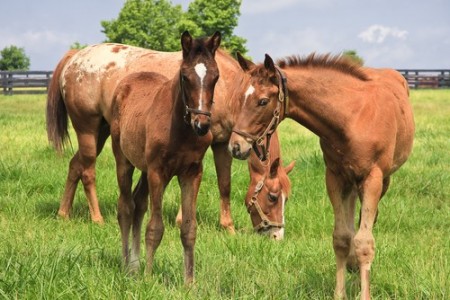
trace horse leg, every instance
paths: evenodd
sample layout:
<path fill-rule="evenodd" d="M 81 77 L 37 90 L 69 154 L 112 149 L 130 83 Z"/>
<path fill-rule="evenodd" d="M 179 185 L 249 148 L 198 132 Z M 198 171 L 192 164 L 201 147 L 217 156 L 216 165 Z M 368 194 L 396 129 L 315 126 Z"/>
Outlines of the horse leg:
<path fill-rule="evenodd" d="M 82 171 L 82 167 L 79 161 L 79 151 L 77 151 L 70 161 L 69 166 L 68 173 L 67 177 L 64 191 L 63 196 L 60 202 L 60 206 L 58 211 L 58 215 L 64 219 L 68 219 L 70 215 L 70 211 L 72 207 L 77 186 L 80 179 Z"/>
<path fill-rule="evenodd" d="M 197 197 L 202 176 L 203 170 L 202 164 L 201 163 L 195 166 L 192 166 L 188 172 L 178 177 L 179 184 L 181 188 L 182 208 L 182 215 L 183 217 L 180 229 L 180 235 L 184 250 L 185 274 L 185 284 L 191 284 L 194 280 L 194 250 L 196 239 L 197 226 L 196 209 Z"/>
<path fill-rule="evenodd" d="M 351 248 L 351 243 L 354 233 L 353 227 L 349 224 L 351 219 L 354 223 L 354 213 L 355 199 L 352 185 L 347 183 L 340 177 L 327 168 L 326 171 L 326 181 L 327 191 L 333 208 L 335 221 L 333 236 L 333 244 L 336 260 L 336 285 L 334 295 L 335 299 L 346 299 L 345 281 L 346 267 L 347 261 Z"/>
<path fill-rule="evenodd" d="M 131 187 L 132 189 L 132 177 L 134 168 L 122 153 L 119 145 L 113 141 L 113 150 L 116 162 L 116 171 L 118 184 L 120 192 L 118 202 L 118 212 L 117 217 L 121 233 L 122 247 L 122 256 L 124 267 L 132 272 L 137 271 L 131 268 L 136 266 L 134 265 L 130 265 L 129 238 L 132 220 L 135 208 L 135 204 L 132 200 Z"/>
<path fill-rule="evenodd" d="M 95 166 L 96 158 L 101 151 L 109 134 L 109 125 L 103 120 L 94 119 L 92 123 L 84 124 L 92 128 L 98 128 L 94 131 L 87 131 L 74 125 L 74 128 L 77 134 L 79 149 L 70 161 L 67 179 L 63 196 L 61 200 L 58 215 L 64 218 L 68 218 L 72 207 L 77 185 L 81 178 L 87 198 L 92 221 L 101 224 L 104 222 L 99 207 L 95 183 Z"/>
<path fill-rule="evenodd" d="M 147 173 L 143 172 L 133 192 L 133 202 L 135 203 L 134 218 L 133 216 L 132 234 L 133 238 L 132 243 L 132 249 L 130 255 L 130 268 L 135 270 L 139 269 L 140 244 L 140 240 L 142 224 L 143 218 L 148 208 L 148 190 Z"/>
<path fill-rule="evenodd" d="M 215 144 L 211 146 L 213 152 L 216 171 L 217 176 L 220 195 L 220 223 L 222 227 L 232 234 L 235 234 L 235 230 L 231 214 L 230 196 L 231 186 L 231 172 L 232 158 L 228 152 L 227 148 L 227 144 Z"/>
<path fill-rule="evenodd" d="M 154 257 L 156 251 L 162 239 L 164 231 L 164 226 L 162 216 L 162 199 L 165 187 L 169 181 L 169 179 L 163 177 L 163 175 L 149 168 L 147 175 L 148 185 L 150 192 L 150 211 L 151 209 L 150 219 L 147 225 L 145 236 L 146 248 L 146 257 L 147 261 L 146 266 L 146 273 L 151 274 Z"/>
<path fill-rule="evenodd" d="M 355 253 L 359 263 L 361 280 L 361 299 L 370 299 L 370 268 L 375 255 L 375 243 L 372 231 L 377 212 L 378 203 L 383 192 L 383 172 L 378 168 L 374 168 L 362 182 L 359 191 L 362 204 L 361 205 L 361 217 L 359 229 L 354 238 Z M 386 190 L 387 188 L 389 179 L 386 184 Z"/>

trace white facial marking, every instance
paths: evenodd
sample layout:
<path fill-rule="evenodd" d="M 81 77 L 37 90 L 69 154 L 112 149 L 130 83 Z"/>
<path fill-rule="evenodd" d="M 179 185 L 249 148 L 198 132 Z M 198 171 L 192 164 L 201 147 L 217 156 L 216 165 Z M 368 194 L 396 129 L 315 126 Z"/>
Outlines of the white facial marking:
<path fill-rule="evenodd" d="M 246 103 L 248 97 L 254 93 L 255 89 L 253 86 L 254 85 L 250 85 L 245 93 L 245 99 L 243 105 L 244 107 Z"/>
<path fill-rule="evenodd" d="M 194 68 L 196 72 L 196 73 L 200 79 L 201 87 L 200 94 L 199 105 L 198 109 L 201 110 L 202 110 L 203 101 L 202 97 L 203 93 L 203 81 L 206 75 L 207 70 L 206 66 L 202 63 L 198 63 Z"/>

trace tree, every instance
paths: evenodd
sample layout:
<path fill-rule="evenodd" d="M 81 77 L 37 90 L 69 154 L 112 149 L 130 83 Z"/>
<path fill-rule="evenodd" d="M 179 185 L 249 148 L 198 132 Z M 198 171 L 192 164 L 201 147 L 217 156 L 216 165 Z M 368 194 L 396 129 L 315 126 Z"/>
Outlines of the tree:
<path fill-rule="evenodd" d="M 347 50 L 343 51 L 342 55 L 346 57 L 360 65 L 364 65 L 364 59 L 359 56 L 356 51 L 357 50 Z"/>
<path fill-rule="evenodd" d="M 220 31 L 222 34 L 222 39 L 221 46 L 229 50 L 234 55 L 237 51 L 244 55 L 247 51 L 247 48 L 245 47 L 246 39 L 233 35 L 234 28 L 238 25 L 238 18 L 240 15 L 240 10 L 241 0 L 217 0 L 213 1 L 209 0 L 195 0 L 189 4 L 188 10 L 186 14 L 188 19 L 198 26 L 201 30 L 201 35 L 211 35 L 216 31 Z"/>
<path fill-rule="evenodd" d="M 70 49 L 76 49 L 80 50 L 88 46 L 87 44 L 81 44 L 77 41 L 73 43 L 70 47 Z"/>
<path fill-rule="evenodd" d="M 245 39 L 233 35 L 233 30 L 237 25 L 237 20 L 240 14 L 240 8 L 241 0 L 217 0 L 213 1 L 201 0 L 195 0 L 189 4 L 188 11 L 184 13 L 180 4 L 173 6 L 169 0 L 127 0 L 119 14 L 118 18 L 110 21 L 101 21 L 108 42 L 115 42 L 133 45 L 163 51 L 175 51 L 181 48 L 179 39 L 182 32 L 187 30 L 194 36 L 203 36 L 210 35 L 219 30 L 222 34 L 222 45 L 232 53 L 239 52 L 246 54 Z"/>
<path fill-rule="evenodd" d="M 180 49 L 179 37 L 181 33 L 178 26 L 182 15 L 182 10 L 180 5 L 172 6 L 170 2 L 166 0 L 127 0 L 117 19 L 109 21 L 102 21 L 101 24 L 108 39 L 108 42 L 115 42 L 127 44 L 164 51 L 175 51 Z"/>
<path fill-rule="evenodd" d="M 0 70 L 28 70 L 30 65 L 30 61 L 29 57 L 25 53 L 24 48 L 19 48 L 13 45 L 10 46 L 4 48 L 0 53 Z"/>

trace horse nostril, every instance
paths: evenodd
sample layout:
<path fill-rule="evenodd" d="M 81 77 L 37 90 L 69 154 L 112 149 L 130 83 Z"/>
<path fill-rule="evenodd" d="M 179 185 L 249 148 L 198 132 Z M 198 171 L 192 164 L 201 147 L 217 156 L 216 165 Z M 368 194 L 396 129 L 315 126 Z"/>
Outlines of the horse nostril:
<path fill-rule="evenodd" d="M 236 154 L 240 152 L 240 147 L 239 143 L 235 143 L 233 147 L 233 153 Z"/>
<path fill-rule="evenodd" d="M 209 131 L 210 125 L 209 123 L 202 124 L 199 120 L 195 120 L 194 123 L 195 131 L 197 134 L 197 135 L 201 136 L 205 135 Z"/>

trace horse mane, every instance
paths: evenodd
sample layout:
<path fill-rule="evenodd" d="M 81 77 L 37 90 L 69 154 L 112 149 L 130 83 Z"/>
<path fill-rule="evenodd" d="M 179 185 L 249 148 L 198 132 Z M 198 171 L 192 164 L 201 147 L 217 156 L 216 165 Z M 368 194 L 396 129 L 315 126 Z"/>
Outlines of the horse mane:
<path fill-rule="evenodd" d="M 322 54 L 317 54 L 314 52 L 303 58 L 302 56 L 296 55 L 291 56 L 278 60 L 277 63 L 281 68 L 292 67 L 302 67 L 306 68 L 313 67 L 323 68 L 336 70 L 343 73 L 350 75 L 364 81 L 368 81 L 369 77 L 363 70 L 361 65 L 354 61 L 342 55 Z"/>

